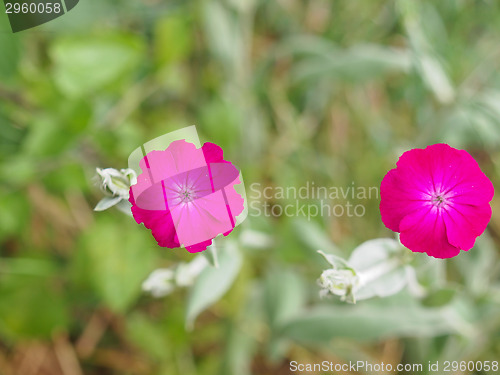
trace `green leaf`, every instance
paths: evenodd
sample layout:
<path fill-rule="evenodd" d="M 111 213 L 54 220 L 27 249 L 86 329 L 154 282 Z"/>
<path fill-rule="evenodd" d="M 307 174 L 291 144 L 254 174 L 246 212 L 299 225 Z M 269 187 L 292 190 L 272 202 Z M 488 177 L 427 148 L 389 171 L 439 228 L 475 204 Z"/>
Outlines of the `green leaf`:
<path fill-rule="evenodd" d="M 155 28 L 155 40 L 154 45 L 156 58 L 159 64 L 168 64 L 173 62 L 177 62 L 187 57 L 192 48 L 191 27 L 183 14 L 169 14 L 168 16 L 158 21 Z"/>
<path fill-rule="evenodd" d="M 22 37 L 18 34 L 13 34 L 10 27 L 8 17 L 6 13 L 2 11 L 0 14 L 0 44 L 2 53 L 2 57 L 0 60 L 0 78 L 2 79 L 2 83 L 8 82 L 17 75 L 18 64 L 19 62 L 22 49 L 21 45 Z"/>
<path fill-rule="evenodd" d="M 482 295 L 486 294 L 492 282 L 496 278 L 498 273 L 497 268 L 497 249 L 489 233 L 485 233 L 477 238 L 475 246 L 471 251 L 463 252 L 452 260 L 457 267 L 462 276 L 465 287 L 475 295 Z"/>
<path fill-rule="evenodd" d="M 133 223 L 127 223 L 131 228 L 123 230 L 121 225 L 109 219 L 101 217 L 82 239 L 81 248 L 85 259 L 80 261 L 86 269 L 87 276 L 96 292 L 109 307 L 118 312 L 123 312 L 130 306 L 139 295 L 142 281 L 147 277 L 152 268 L 155 254 L 155 249 L 147 244 L 140 232 L 142 227 L 135 227 Z"/>
<path fill-rule="evenodd" d="M 331 253 L 341 253 L 326 234 L 324 230 L 315 222 L 311 221 L 302 218 L 298 218 L 293 221 L 293 228 L 301 241 L 306 246 L 315 251 L 322 250 Z"/>
<path fill-rule="evenodd" d="M 232 321 L 228 326 L 227 338 L 225 342 L 225 351 L 220 375 L 231 375 L 235 374 L 244 375 L 250 375 L 252 372 L 252 360 L 261 346 L 261 342 L 257 339 L 259 336 L 259 327 L 262 327 L 265 323 L 263 315 L 263 306 L 262 283 L 258 282 L 252 284 L 252 287 L 245 296 L 245 302 L 241 304 L 239 311 L 238 317 Z"/>
<path fill-rule="evenodd" d="M 245 57 L 245 47 L 243 41 L 239 20 L 236 15 L 230 11 L 220 2 L 207 2 L 204 8 L 204 29 L 208 44 L 216 57 L 220 59 L 225 66 L 227 70 L 231 72 L 239 68 L 238 63 L 241 63 L 241 59 Z"/>
<path fill-rule="evenodd" d="M 281 270 L 277 268 L 269 270 L 265 283 L 265 289 L 264 293 L 268 318 L 272 329 L 278 328 L 299 313 L 304 306 L 306 301 L 306 290 L 302 279 L 293 270 Z"/>
<path fill-rule="evenodd" d="M 431 307 L 438 307 L 443 306 L 451 302 L 454 297 L 455 297 L 456 293 L 456 289 L 448 288 L 444 288 L 446 289 L 441 289 L 434 291 L 424 298 L 422 302 L 424 306 Z"/>
<path fill-rule="evenodd" d="M 1 322 L 0 331 L 5 335 L 13 339 L 28 338 L 49 338 L 57 329 L 66 329 L 69 317 L 64 297 L 58 288 L 53 285 L 49 278 L 32 277 L 21 275 L 9 274 L 11 275 L 3 275 L 0 285 L 0 293 L 2 297 L 0 301 L 0 318 Z M 31 264 L 31 272 L 40 267 Z M 47 264 L 42 267 L 55 268 Z M 43 272 L 47 270 L 36 270 Z"/>
<path fill-rule="evenodd" d="M 0 165 L 0 179 L 3 181 L 7 181 L 14 185 L 25 185 L 35 177 L 37 165 L 35 160 L 29 156 L 28 156 L 23 153 L 17 153 L 11 158 L 8 163 L 4 163 Z M 9 198 L 7 195 L 5 198 Z"/>
<path fill-rule="evenodd" d="M 397 3 L 397 7 L 400 11 L 403 24 L 414 54 L 413 59 L 414 65 L 420 77 L 429 90 L 435 95 L 436 99 L 442 103 L 447 104 L 451 103 L 456 98 L 455 90 L 451 81 L 448 76 L 446 71 L 440 60 L 440 56 L 435 52 L 430 39 L 426 32 L 425 27 L 435 21 L 423 13 L 423 8 L 420 3 L 406 0 L 403 0 Z M 428 19 L 424 20 L 425 15 Z"/>
<path fill-rule="evenodd" d="M 0 46 L 2 46 L 2 57 L 0 60 L 0 77 L 3 81 L 7 80 L 8 82 L 17 72 L 17 68 L 20 57 L 20 53 L 21 49 L 19 41 L 19 37 L 17 35 L 13 35 L 9 32 L 0 31 Z"/>
<path fill-rule="evenodd" d="M 151 320 L 150 318 L 138 313 L 136 313 L 127 318 L 127 333 L 133 343 L 154 359 L 165 360 L 169 358 L 169 342 L 165 336 Z"/>
<path fill-rule="evenodd" d="M 0 157 L 7 157 L 19 151 L 23 140 L 27 132 L 26 128 L 22 128 L 13 123 L 11 119 L 4 113 L 3 114 L 2 109 L 0 106 L 0 134 L 1 132 L 0 141 Z"/>
<path fill-rule="evenodd" d="M 242 264 L 242 256 L 234 243 L 226 239 L 224 243 L 225 247 L 219 249 L 219 268 L 208 267 L 200 274 L 192 288 L 188 298 L 186 314 L 186 327 L 191 328 L 197 316 L 208 307 L 217 301 L 229 290 L 239 271 Z"/>
<path fill-rule="evenodd" d="M 90 189 L 94 190 L 95 188 L 89 180 L 86 169 L 87 166 L 82 165 L 78 160 L 67 160 L 66 163 L 53 170 L 49 171 L 42 176 L 41 181 L 46 186 L 47 190 L 55 193 L 56 194 L 63 194 L 67 192 L 69 187 L 72 190 L 78 191 L 84 193 L 88 193 Z"/>
<path fill-rule="evenodd" d="M 399 49 L 373 44 L 360 44 L 348 49 L 343 49 L 328 41 L 321 38 L 306 36 L 292 37 L 281 46 L 282 53 L 292 53 L 300 58 L 292 70 L 292 78 L 297 81 L 314 79 L 315 80 L 329 78 L 352 82 L 363 82 L 380 76 L 389 72 L 408 72 L 411 66 L 410 54 L 404 49 Z"/>
<path fill-rule="evenodd" d="M 24 150 L 26 154 L 36 156 L 60 155 L 68 145 L 70 138 L 67 133 L 62 131 L 62 128 L 55 117 L 47 115 L 48 116 L 38 116 L 33 119 L 24 145 Z"/>
<path fill-rule="evenodd" d="M 264 294 L 265 310 L 271 331 L 271 337 L 266 352 L 267 356 L 271 361 L 276 362 L 281 361 L 288 351 L 289 342 L 280 337 L 278 333 L 287 322 L 299 315 L 304 307 L 307 300 L 307 292 L 303 280 L 297 273 L 290 269 L 282 270 L 278 268 L 269 269 L 264 285 Z"/>
<path fill-rule="evenodd" d="M 61 91 L 65 94 L 72 96 L 81 96 L 95 93 L 95 91 L 113 83 L 131 71 L 140 62 L 144 47 L 142 41 L 133 35 L 118 34 L 114 35 L 105 34 L 100 36 L 70 37 L 57 40 L 53 45 L 50 53 L 55 65 L 54 74 L 54 80 Z"/>
<path fill-rule="evenodd" d="M 243 116 L 240 108 L 230 101 L 228 101 L 218 97 L 214 97 L 200 109 L 200 118 L 199 120 L 215 143 L 221 145 L 225 150 L 230 148 L 233 144 L 232 140 L 238 137 L 241 130 L 239 126 L 243 120 Z"/>
<path fill-rule="evenodd" d="M 50 261 L 41 259 L 19 258 L 0 258 L 0 272 L 10 274 L 22 275 L 35 276 L 40 276 L 44 277 L 51 276 L 55 274 L 57 269 L 54 263 Z"/>
<path fill-rule="evenodd" d="M 25 227 L 28 223 L 32 208 L 26 198 L 25 191 L 20 191 L 14 192 L 2 189 L 0 192 L 0 216 L 0 240 L 5 236 L 23 232 Z"/>
<path fill-rule="evenodd" d="M 226 375 L 238 374 L 241 375 L 251 375 L 251 362 L 257 346 L 254 338 L 242 329 L 236 324 L 232 324 L 227 334 L 226 349 L 221 374 Z"/>

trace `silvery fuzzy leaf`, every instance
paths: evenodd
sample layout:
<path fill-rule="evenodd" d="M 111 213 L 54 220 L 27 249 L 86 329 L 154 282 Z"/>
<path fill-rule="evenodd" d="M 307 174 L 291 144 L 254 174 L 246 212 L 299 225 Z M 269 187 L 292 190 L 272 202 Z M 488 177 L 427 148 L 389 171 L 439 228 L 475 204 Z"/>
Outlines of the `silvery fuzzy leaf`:
<path fill-rule="evenodd" d="M 215 240 L 213 240 L 212 243 L 203 253 L 206 259 L 212 267 L 217 268 L 219 267 L 217 251 L 217 249 L 215 245 Z"/>
<path fill-rule="evenodd" d="M 369 240 L 363 243 L 354 249 L 348 261 L 349 264 L 361 272 L 373 267 L 382 262 L 384 262 L 400 253 L 401 249 L 401 246 L 397 240 L 389 238 L 376 238 L 378 239 Z"/>
<path fill-rule="evenodd" d="M 123 199 L 119 196 L 115 197 L 105 197 L 99 201 L 95 208 L 94 207 L 94 211 L 102 211 L 107 209 L 119 203 L 119 202 Z"/>
<path fill-rule="evenodd" d="M 397 293 L 407 285 L 408 279 L 404 260 L 402 259 L 405 255 L 402 247 L 398 241 L 388 238 L 381 238 L 370 240 L 363 243 L 354 250 L 348 262 L 357 272 L 360 277 L 360 284 L 355 293 L 357 300 L 371 298 L 375 296 L 386 297 Z"/>
<path fill-rule="evenodd" d="M 324 253 L 323 251 L 319 250 L 317 252 L 324 257 L 327 262 L 335 269 L 352 269 L 352 268 L 345 259 L 342 258 L 338 256 L 331 254 Z"/>
<path fill-rule="evenodd" d="M 131 204 L 128 200 L 122 199 L 116 206 L 116 208 L 120 210 L 122 212 L 130 216 L 132 216 L 132 213 L 131 209 L 132 205 Z"/>
<path fill-rule="evenodd" d="M 403 293 L 396 296 L 390 297 L 383 303 L 375 300 L 365 302 L 355 307 L 347 305 L 343 306 L 317 306 L 303 311 L 300 315 L 289 321 L 281 330 L 281 334 L 299 343 L 312 345 L 331 344 L 332 339 L 339 339 L 346 338 L 361 341 L 378 341 L 387 337 L 402 336 L 433 337 L 448 333 L 461 333 L 462 326 L 454 323 L 450 316 L 456 316 L 453 306 L 432 309 L 423 307 L 415 299 Z"/>
<path fill-rule="evenodd" d="M 219 251 L 219 268 L 207 267 L 202 271 L 191 289 L 187 304 L 186 315 L 186 326 L 191 329 L 195 319 L 201 312 L 217 301 L 228 291 L 236 277 L 242 265 L 242 256 L 234 242 L 227 240 L 225 242 L 226 246 Z"/>

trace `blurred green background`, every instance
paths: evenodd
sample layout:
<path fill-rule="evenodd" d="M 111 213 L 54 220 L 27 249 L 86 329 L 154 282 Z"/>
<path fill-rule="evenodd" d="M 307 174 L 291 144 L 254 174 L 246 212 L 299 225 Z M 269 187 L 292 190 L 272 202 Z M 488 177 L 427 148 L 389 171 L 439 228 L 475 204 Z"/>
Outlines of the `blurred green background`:
<path fill-rule="evenodd" d="M 317 186 L 377 186 L 404 150 L 440 142 L 468 150 L 497 187 L 500 179 L 500 2 L 491 0 L 391 1 L 273 0 L 139 1 L 83 0 L 73 11 L 49 24 L 13 35 L 2 12 L 0 19 L 0 375 L 103 375 L 290 374 L 289 362 L 316 363 L 326 360 L 338 363 L 360 360 L 390 363 L 424 363 L 424 375 L 428 361 L 480 361 L 500 359 L 500 297 L 499 268 L 500 222 L 497 197 L 492 201 L 493 219 L 475 248 L 450 260 L 431 263 L 423 253 L 417 256 L 419 280 L 429 294 L 418 300 L 405 291 L 388 298 L 367 300 L 351 306 L 334 299 L 319 300 L 316 280 L 327 264 L 315 252 L 321 248 L 347 257 L 354 247 L 371 238 L 394 236 L 380 221 L 377 198 L 352 202 L 367 207 L 363 217 L 268 217 L 252 215 L 229 236 L 238 246 L 244 262 L 227 294 L 199 315 L 191 331 L 184 328 L 190 290 L 181 290 L 157 300 L 141 292 L 141 283 L 153 269 L 193 259 L 185 250 L 160 249 L 148 231 L 119 211 L 92 212 L 102 195 L 92 181 L 96 167 L 126 168 L 129 153 L 145 141 L 195 123 L 202 141 L 216 142 L 242 171 L 247 188 L 257 182 L 263 186 L 301 186 L 313 180 Z M 272 236 L 272 244 L 256 250 L 251 239 L 238 240 L 246 229 Z M 495 374 L 499 371 L 465 371 L 459 373 Z"/>

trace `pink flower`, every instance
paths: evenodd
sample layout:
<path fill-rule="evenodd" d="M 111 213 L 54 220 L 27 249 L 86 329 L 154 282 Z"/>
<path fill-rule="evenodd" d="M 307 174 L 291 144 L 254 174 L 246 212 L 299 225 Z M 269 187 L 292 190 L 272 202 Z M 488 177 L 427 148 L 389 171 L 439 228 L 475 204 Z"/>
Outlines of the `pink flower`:
<path fill-rule="evenodd" d="M 415 149 L 405 152 L 400 158 L 395 169 L 388 171 L 381 184 L 381 196 L 380 209 L 383 223 L 390 229 L 400 233 L 400 239 L 403 245 L 415 252 L 424 252 L 436 258 L 448 258 L 458 255 L 461 250 L 467 251 L 472 248 L 477 237 L 483 233 L 490 220 L 492 212 L 489 203 L 493 199 L 494 191 L 492 183 L 480 169 L 476 161 L 466 151 L 455 149 L 446 144 L 435 144 L 423 149 Z"/>
<path fill-rule="evenodd" d="M 151 151 L 141 160 L 140 165 L 143 172 L 138 176 L 137 184 L 131 187 L 129 200 L 132 205 L 132 213 L 137 223 L 142 223 L 151 230 L 154 237 L 160 246 L 172 248 L 183 246 L 190 252 L 204 251 L 218 234 L 228 235 L 235 226 L 236 217 L 243 211 L 243 198 L 235 191 L 234 186 L 240 183 L 238 170 L 229 162 L 224 160 L 222 148 L 212 143 L 205 143 L 199 150 L 195 145 L 182 140 L 171 143 L 165 151 Z"/>

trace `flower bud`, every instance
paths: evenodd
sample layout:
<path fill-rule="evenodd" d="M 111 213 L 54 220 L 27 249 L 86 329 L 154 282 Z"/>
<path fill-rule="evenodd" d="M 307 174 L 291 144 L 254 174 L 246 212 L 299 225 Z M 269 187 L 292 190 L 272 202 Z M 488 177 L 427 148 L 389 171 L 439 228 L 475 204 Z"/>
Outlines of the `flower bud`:
<path fill-rule="evenodd" d="M 119 171 L 113 168 L 106 168 L 104 169 L 96 168 L 97 173 L 100 179 L 99 185 L 101 189 L 106 195 L 111 196 L 118 196 L 124 199 L 128 199 L 130 186 L 135 184 L 137 180 L 136 172 L 131 169 L 122 169 Z"/>
<path fill-rule="evenodd" d="M 319 286 L 322 288 L 321 295 L 324 296 L 331 294 L 341 296 L 341 300 L 353 303 L 355 303 L 354 292 L 359 284 L 359 278 L 353 269 L 330 269 L 323 271 L 318 281 Z"/>

